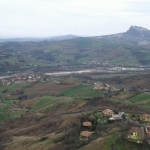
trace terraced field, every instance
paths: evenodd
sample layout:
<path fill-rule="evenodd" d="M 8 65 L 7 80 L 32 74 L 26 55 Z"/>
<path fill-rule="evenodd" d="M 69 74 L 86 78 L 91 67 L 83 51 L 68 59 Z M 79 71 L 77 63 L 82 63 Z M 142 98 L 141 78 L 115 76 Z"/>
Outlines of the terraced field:
<path fill-rule="evenodd" d="M 100 90 L 93 90 L 94 86 L 92 85 L 86 85 L 82 84 L 78 86 L 66 91 L 62 92 L 61 95 L 75 97 L 85 98 L 90 97 L 102 96 L 102 92 L 104 91 Z"/>
<path fill-rule="evenodd" d="M 150 101 L 150 94 L 145 93 L 141 93 L 143 94 L 140 94 L 128 100 L 131 102 L 135 103 L 135 102 L 148 101 L 146 100 Z"/>

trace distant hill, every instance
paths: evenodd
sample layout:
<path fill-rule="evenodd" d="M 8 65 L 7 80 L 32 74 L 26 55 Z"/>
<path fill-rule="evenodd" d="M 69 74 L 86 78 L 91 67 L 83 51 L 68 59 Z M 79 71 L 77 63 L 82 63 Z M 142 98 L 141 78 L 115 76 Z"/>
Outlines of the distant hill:
<path fill-rule="evenodd" d="M 0 38 L 0 42 L 23 42 L 36 41 L 36 42 L 41 41 L 47 40 L 48 41 L 56 41 L 60 40 L 69 39 L 77 38 L 79 36 L 73 35 L 69 34 L 71 35 L 54 36 L 53 37 L 41 38 L 33 38 L 35 37 L 31 38 Z"/>
<path fill-rule="evenodd" d="M 2 42 L 0 44 L 0 66 L 1 66 L 0 70 L 11 70 L 15 64 L 15 70 L 20 69 L 26 69 L 33 68 L 33 66 L 38 67 L 52 66 L 55 68 L 65 66 L 77 66 L 75 67 L 83 66 L 83 67 L 92 65 L 113 66 L 130 66 L 128 67 L 150 66 L 150 30 L 141 27 L 135 26 L 131 26 L 126 32 L 103 36 L 85 37 L 78 37 L 70 35 L 64 36 L 60 36 L 51 38 L 34 40 L 26 40 L 26 42 L 20 39 L 20 41 Z"/>
<path fill-rule="evenodd" d="M 149 44 L 150 42 L 149 43 L 150 37 L 150 30 L 147 29 L 142 27 L 136 26 L 131 26 L 126 32 L 117 34 L 110 35 L 106 36 L 102 36 L 102 37 L 109 38 L 116 38 L 118 40 L 130 43 L 130 44 L 141 45 Z"/>

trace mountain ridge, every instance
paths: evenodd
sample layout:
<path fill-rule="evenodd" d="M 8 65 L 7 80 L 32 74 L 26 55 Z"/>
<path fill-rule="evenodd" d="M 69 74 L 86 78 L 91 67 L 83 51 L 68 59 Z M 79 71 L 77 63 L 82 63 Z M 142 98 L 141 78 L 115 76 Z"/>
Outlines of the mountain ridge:
<path fill-rule="evenodd" d="M 40 41 L 45 41 L 43 40 L 51 41 L 64 40 L 77 38 L 82 37 L 88 38 L 89 37 L 96 38 L 96 37 L 100 38 L 107 37 L 117 37 L 134 36 L 142 36 L 150 38 L 150 31 L 149 29 L 138 26 L 135 26 L 131 25 L 129 29 L 125 32 L 118 33 L 114 34 L 103 35 L 99 36 L 79 36 L 71 34 L 57 36 L 47 37 L 26 37 L 7 38 L 0 37 L 0 42 L 11 42 L 9 41 L 16 42 L 22 42 L 37 41 L 37 42 Z"/>
<path fill-rule="evenodd" d="M 67 66 L 73 66 L 76 68 L 83 67 L 82 70 L 86 67 L 90 68 L 90 65 L 113 66 L 138 67 L 142 65 L 150 66 L 150 43 L 149 30 L 144 28 L 135 26 L 131 26 L 126 32 L 109 35 L 105 36 L 83 37 L 78 37 L 70 39 L 54 40 L 48 40 L 40 41 L 34 42 L 36 41 L 16 42 L 0 42 L 0 54 L 1 52 L 0 59 L 1 57 L 0 66 L 0 71 L 5 71 L 24 70 L 32 68 L 32 69 L 37 70 L 45 67 L 53 67 L 55 70 L 59 67 L 67 69 L 70 68 Z M 136 33 L 134 34 L 135 29 Z"/>

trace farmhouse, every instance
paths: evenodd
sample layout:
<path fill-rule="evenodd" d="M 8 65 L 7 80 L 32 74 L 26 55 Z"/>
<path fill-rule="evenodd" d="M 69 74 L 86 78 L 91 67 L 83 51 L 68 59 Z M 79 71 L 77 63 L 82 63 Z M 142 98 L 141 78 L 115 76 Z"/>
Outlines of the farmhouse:
<path fill-rule="evenodd" d="M 101 112 L 105 115 L 103 116 L 112 116 L 114 114 L 113 110 L 109 109 L 105 109 L 104 111 Z"/>
<path fill-rule="evenodd" d="M 111 120 L 113 121 L 114 120 L 122 120 L 122 117 L 118 114 L 112 114 L 112 117 L 108 119 Z"/>
<path fill-rule="evenodd" d="M 83 122 L 82 125 L 82 130 L 84 131 L 89 130 L 90 132 L 92 125 L 92 123 L 90 122 Z"/>
<path fill-rule="evenodd" d="M 143 122 L 150 122 L 150 115 L 148 114 L 144 114 L 140 116 L 140 120 Z"/>
<path fill-rule="evenodd" d="M 121 120 L 125 117 L 125 113 L 123 112 L 119 112 L 116 114 L 112 114 L 112 116 L 113 117 L 109 118 L 109 121 Z"/>
<path fill-rule="evenodd" d="M 80 138 L 82 140 L 87 140 L 91 138 L 92 134 L 92 132 L 87 131 L 83 131 L 82 133 L 81 131 Z"/>
<path fill-rule="evenodd" d="M 137 143 L 142 143 L 142 129 L 139 127 L 133 127 L 128 131 L 127 135 L 127 139 L 131 140 Z"/>
<path fill-rule="evenodd" d="M 90 122 L 83 122 L 83 126 L 86 127 L 91 127 L 92 125 L 92 123 Z"/>

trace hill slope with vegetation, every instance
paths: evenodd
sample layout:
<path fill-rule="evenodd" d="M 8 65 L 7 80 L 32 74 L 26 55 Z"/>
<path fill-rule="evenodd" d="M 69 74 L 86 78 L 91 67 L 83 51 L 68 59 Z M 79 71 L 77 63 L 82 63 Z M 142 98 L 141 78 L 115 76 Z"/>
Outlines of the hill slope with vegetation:
<path fill-rule="evenodd" d="M 128 142 L 125 138 L 126 133 L 133 125 L 137 125 L 138 119 L 135 117 L 145 113 L 150 113 L 150 94 L 142 91 L 145 90 L 144 86 L 139 87 L 135 84 L 136 88 L 130 87 L 130 85 L 120 84 L 115 83 L 111 84 L 112 78 L 107 78 L 108 82 L 93 78 L 85 78 L 86 74 L 80 75 L 77 79 L 77 75 L 58 77 L 41 76 L 41 79 L 33 83 L 26 83 L 23 85 L 15 82 L 13 86 L 11 85 L 1 86 L 0 95 L 1 100 L 0 107 L 0 150 L 20 150 L 20 146 L 22 150 L 75 150 L 75 149 L 84 150 L 96 149 L 101 148 L 105 150 L 115 149 L 122 150 L 144 150 L 145 146 L 145 143 L 139 145 L 139 144 Z M 109 116 L 105 116 L 102 111 L 109 108 L 115 112 L 125 112 L 125 113 L 129 119 L 125 118 L 119 121 L 109 122 Z M 86 130 L 92 132 L 92 137 L 87 140 L 82 140 L 81 132 Z M 91 128 L 84 128 L 82 123 L 87 121 L 92 123 Z M 135 77 L 133 83 L 136 83 L 142 75 Z M 128 77 L 121 77 L 120 80 L 123 83 Z M 116 90 L 116 89 L 120 88 L 119 92 L 111 91 L 112 88 Z M 96 89 L 93 87 L 101 87 L 101 89 Z M 136 118 L 136 124 L 133 124 Z M 129 77 L 129 81 L 133 76 Z M 109 89 L 106 93 L 107 87 Z M 42 79 L 45 78 L 44 82 Z M 144 76 L 143 79 L 145 81 Z"/>
<path fill-rule="evenodd" d="M 127 32 L 111 35 L 106 36 L 88 37 L 79 37 L 72 39 L 56 41 L 46 41 L 32 42 L 31 41 L 25 42 L 4 42 L 0 43 L 0 72 L 7 71 L 13 71 L 33 69 L 37 70 L 40 68 L 52 67 L 56 68 L 60 66 L 75 66 L 77 67 L 81 65 L 83 66 L 88 66 L 92 64 L 96 65 L 123 66 L 135 66 L 146 65 L 146 66 L 150 65 L 150 41 L 149 30 L 144 28 L 135 26 L 131 26 Z"/>

